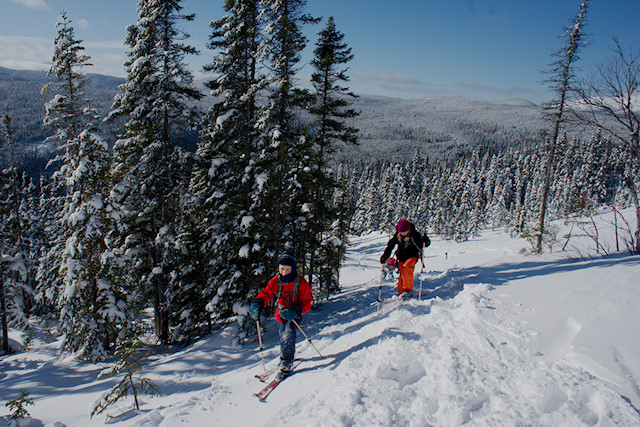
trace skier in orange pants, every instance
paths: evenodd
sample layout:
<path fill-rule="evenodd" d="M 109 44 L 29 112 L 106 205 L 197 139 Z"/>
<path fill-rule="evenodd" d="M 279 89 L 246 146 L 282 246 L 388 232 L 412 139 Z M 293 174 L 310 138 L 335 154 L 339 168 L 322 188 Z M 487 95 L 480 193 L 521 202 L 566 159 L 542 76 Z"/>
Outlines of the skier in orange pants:
<path fill-rule="evenodd" d="M 399 273 L 398 284 L 398 295 L 402 295 L 405 299 L 413 295 L 414 281 L 414 269 L 418 259 L 422 259 L 422 252 L 423 248 L 429 246 L 430 241 L 426 234 L 423 236 L 417 232 L 415 226 L 407 220 L 403 219 L 398 222 L 394 236 L 390 239 L 380 260 L 383 265 L 389 259 L 394 248 L 397 246 L 396 254 Z"/>

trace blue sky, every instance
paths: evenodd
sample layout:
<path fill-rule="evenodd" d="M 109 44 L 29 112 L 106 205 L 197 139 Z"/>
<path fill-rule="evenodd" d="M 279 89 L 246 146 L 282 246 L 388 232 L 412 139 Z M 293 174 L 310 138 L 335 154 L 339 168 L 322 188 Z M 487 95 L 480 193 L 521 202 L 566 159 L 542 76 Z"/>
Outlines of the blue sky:
<path fill-rule="evenodd" d="M 438 96 L 462 96 L 474 99 L 526 98 L 539 104 L 552 98 L 543 82 L 546 76 L 543 72 L 553 60 L 551 54 L 562 47 L 564 42 L 560 35 L 577 11 L 580 0 L 308 0 L 307 11 L 314 16 L 326 18 L 323 23 L 306 29 L 310 44 L 305 54 L 308 60 L 316 40 L 315 33 L 322 28 L 328 16 L 332 16 L 355 56 L 350 64 L 351 88 L 354 92 L 404 98 L 418 98 Z M 52 46 L 61 9 L 66 11 L 95 66 L 90 72 L 124 76 L 124 48 L 122 44 L 126 26 L 136 22 L 136 0 L 0 0 L 0 66 L 22 69 L 46 69 L 52 54 Z M 585 72 L 611 55 L 612 37 L 617 36 L 624 46 L 640 49 L 640 0 L 592 0 L 587 27 L 591 44 L 583 49 L 580 65 Z M 222 16 L 222 0 L 183 0 L 184 13 L 196 13 L 197 21 L 183 24 L 183 29 L 191 35 L 190 43 L 201 50 L 200 56 L 189 60 L 197 77 L 204 63 L 211 61 L 213 53 L 205 48 L 209 33 L 208 22 Z M 306 66 L 299 75 L 300 85 L 306 85 L 310 69 Z"/>

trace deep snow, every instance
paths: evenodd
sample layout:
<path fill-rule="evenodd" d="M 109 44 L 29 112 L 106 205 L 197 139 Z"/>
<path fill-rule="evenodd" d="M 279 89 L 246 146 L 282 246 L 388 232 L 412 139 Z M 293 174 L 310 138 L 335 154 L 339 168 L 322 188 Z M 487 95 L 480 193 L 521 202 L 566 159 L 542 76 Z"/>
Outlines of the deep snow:
<path fill-rule="evenodd" d="M 253 375 L 264 370 L 257 344 L 234 345 L 234 324 L 180 351 L 157 349 L 142 373 L 161 387 L 163 397 L 142 397 L 141 411 L 134 411 L 130 398 L 107 411 L 116 418 L 89 417 L 92 407 L 116 381 L 95 379 L 107 365 L 93 365 L 58 356 L 59 342 L 34 341 L 34 350 L 0 358 L 0 425 L 8 424 L 8 410 L 3 403 L 16 398 L 22 389 L 31 393 L 35 404 L 27 408 L 32 415 L 31 425 L 74 425 L 163 426 L 188 425 L 211 426 L 277 425 L 306 426 L 376 426 L 537 425 L 550 426 L 601 425 L 640 425 L 640 342 L 637 329 L 640 324 L 640 257 L 621 253 L 575 261 L 571 256 L 587 254 L 593 245 L 588 238 L 572 238 L 565 251 L 558 250 L 539 256 L 520 252 L 530 244 L 499 231 L 487 231 L 471 241 L 459 244 L 434 238 L 426 252 L 424 272 L 416 282 L 416 292 L 422 283 L 422 299 L 400 302 L 395 297 L 395 282 L 390 278 L 382 284 L 383 305 L 376 304 L 380 282 L 379 257 L 389 235 L 378 233 L 352 238 L 347 262 L 341 272 L 343 292 L 307 315 L 301 325 L 324 357 L 299 335 L 298 355 L 306 361 L 262 403 L 251 395 L 263 386 Z M 277 332 L 273 318 L 266 322 L 265 358 L 270 366 L 277 356 Z M 608 213 L 599 218 L 599 233 L 609 238 L 608 245 L 612 245 Z M 21 335 L 15 331 L 13 338 L 21 341 Z"/>

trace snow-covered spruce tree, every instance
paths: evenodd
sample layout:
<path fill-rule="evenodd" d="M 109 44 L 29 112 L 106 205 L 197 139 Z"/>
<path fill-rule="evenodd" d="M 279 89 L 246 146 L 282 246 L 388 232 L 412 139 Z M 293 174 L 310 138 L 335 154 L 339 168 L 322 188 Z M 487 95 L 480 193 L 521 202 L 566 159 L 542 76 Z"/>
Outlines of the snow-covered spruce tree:
<path fill-rule="evenodd" d="M 535 190 L 537 181 L 534 173 L 537 169 L 535 163 L 538 157 L 519 151 L 514 159 L 516 162 L 514 180 L 514 202 L 512 205 L 512 212 L 510 222 L 511 235 L 523 236 L 528 234 L 529 218 L 532 211 L 532 207 L 537 206 L 532 196 L 536 194 Z"/>
<path fill-rule="evenodd" d="M 334 151 L 337 143 L 357 144 L 358 129 L 347 125 L 345 121 L 360 114 L 352 108 L 348 98 L 356 97 L 344 84 L 349 81 L 345 66 L 353 57 L 351 50 L 343 41 L 345 35 L 337 31 L 333 17 L 329 17 L 326 27 L 318 33 L 319 36 L 311 63 L 314 69 L 311 79 L 314 89 L 312 105 L 309 111 L 315 119 L 315 134 L 313 139 L 317 164 L 312 167 L 310 184 L 312 197 L 305 206 L 310 212 L 312 218 L 309 224 L 301 253 L 309 253 L 308 275 L 311 285 L 321 294 L 327 294 L 339 290 L 338 274 L 346 249 L 346 238 L 347 230 L 341 227 L 341 218 L 345 218 L 349 205 L 345 204 L 342 190 L 327 162 L 327 156 Z M 313 283 L 317 272 L 318 284 Z"/>
<path fill-rule="evenodd" d="M 582 204 L 591 211 L 594 208 L 610 201 L 609 189 L 613 187 L 611 177 L 613 174 L 613 164 L 610 162 L 611 158 L 611 147 L 602 135 L 601 131 L 597 130 L 595 134 L 588 140 L 586 144 L 582 144 L 583 149 L 581 154 L 583 159 L 578 176 L 581 197 L 586 201 Z"/>
<path fill-rule="evenodd" d="M 268 81 L 269 87 L 268 99 L 259 114 L 257 126 L 260 132 L 256 154 L 252 165 L 255 178 L 250 196 L 251 204 L 250 214 L 255 226 L 253 230 L 255 241 L 249 245 L 248 264 L 260 266 L 253 271 L 256 277 L 255 287 L 263 286 L 275 266 L 278 254 L 286 249 L 294 250 L 298 259 L 304 263 L 305 254 L 296 252 L 303 249 L 304 235 L 311 219 L 311 211 L 302 207 L 312 199 L 312 188 L 306 185 L 312 178 L 308 176 L 316 163 L 312 142 L 297 116 L 298 112 L 307 105 L 309 95 L 296 87 L 296 74 L 299 69 L 300 55 L 307 41 L 302 32 L 302 25 L 318 22 L 303 12 L 307 1 L 301 0 L 262 0 L 260 16 L 265 37 L 259 48 L 261 59 L 266 61 L 270 70 Z"/>
<path fill-rule="evenodd" d="M 46 226 L 42 210 L 40 208 L 40 190 L 32 178 L 28 176 L 27 172 L 22 172 L 23 194 L 20 206 L 22 224 L 21 228 L 26 232 L 23 234 L 24 254 L 27 263 L 26 268 L 28 289 L 30 289 L 30 293 L 29 297 L 26 301 L 27 304 L 26 309 L 29 313 L 44 314 L 52 313 L 46 308 L 39 305 L 37 300 L 35 291 L 37 288 L 37 273 L 39 269 L 39 260 L 43 252 L 44 244 L 47 239 L 45 229 Z"/>
<path fill-rule="evenodd" d="M 0 345 L 0 354 L 6 354 L 10 352 L 8 332 L 9 325 L 26 326 L 26 317 L 24 313 L 24 302 L 22 286 L 26 286 L 26 267 L 24 261 L 20 215 L 20 208 L 21 190 L 19 186 L 19 174 L 15 165 L 14 148 L 11 129 L 11 121 L 9 116 L 1 116 L 0 145 L 3 149 L 0 161 L 0 325 L 2 332 L 2 339 Z"/>
<path fill-rule="evenodd" d="M 60 316 L 60 328 L 63 335 L 63 350 L 76 353 L 81 357 L 95 361 L 104 359 L 117 337 L 118 331 L 127 324 L 124 308 L 125 301 L 117 285 L 110 280 L 102 257 L 108 249 L 105 243 L 105 237 L 110 227 L 108 212 L 109 173 L 110 161 L 107 144 L 97 134 L 93 120 L 97 119 L 95 112 L 89 106 L 89 101 L 83 98 L 85 79 L 82 68 L 89 65 L 90 58 L 83 53 L 82 41 L 76 39 L 72 25 L 65 12 L 62 12 L 55 44 L 54 54 L 49 74 L 56 77 L 43 89 L 54 92 L 54 97 L 46 106 L 47 114 L 44 122 L 54 127 L 60 168 L 54 175 L 62 182 L 67 191 L 61 217 L 61 233 L 64 238 L 64 248 L 61 253 L 59 271 L 63 278 L 58 301 Z"/>
<path fill-rule="evenodd" d="M 256 182 L 256 161 L 258 132 L 256 128 L 259 92 L 264 88 L 264 78 L 259 71 L 258 48 L 262 39 L 258 18 L 259 12 L 257 2 L 253 0 L 225 1 L 225 17 L 211 22 L 212 31 L 209 47 L 217 53 L 212 62 L 204 68 L 216 77 L 207 84 L 219 101 L 209 111 L 202 125 L 201 138 L 190 188 L 197 200 L 191 212 L 197 218 L 193 242 L 204 259 L 202 301 L 216 317 L 227 317 L 234 312 L 234 303 L 245 300 L 256 283 L 256 273 L 263 265 L 263 260 L 251 256 L 260 243 L 255 238 L 261 234 L 256 228 L 262 220 L 254 214 L 250 195 Z"/>
<path fill-rule="evenodd" d="M 409 202 L 409 212 L 407 216 L 413 219 L 416 226 L 419 230 L 426 230 L 428 226 L 427 219 L 419 207 L 422 205 L 422 197 L 428 197 L 429 188 L 425 188 L 425 183 L 428 178 L 427 167 L 427 159 L 421 156 L 419 148 L 417 148 L 409 165 L 408 172 L 408 178 L 409 182 L 407 198 Z"/>
<path fill-rule="evenodd" d="M 359 234 L 376 230 L 380 222 L 381 208 L 381 201 L 379 193 L 380 185 L 379 180 L 380 166 L 380 162 L 364 166 L 364 171 L 359 174 L 355 174 L 356 168 L 352 165 L 350 166 L 353 178 L 352 184 L 347 187 L 354 201 L 355 211 L 351 217 L 349 227 L 352 233 Z"/>
<path fill-rule="evenodd" d="M 115 182 L 110 197 L 115 209 L 112 215 L 116 220 L 116 226 L 110 238 L 119 251 L 113 253 L 118 264 L 126 263 L 130 267 L 121 269 L 122 281 L 131 285 L 138 298 L 139 308 L 153 308 L 156 334 L 162 342 L 169 342 L 170 333 L 169 315 L 173 310 L 172 301 L 182 301 L 180 281 L 172 280 L 181 264 L 180 259 L 187 255 L 177 238 L 182 218 L 183 200 L 187 189 L 190 155 L 177 144 L 177 133 L 184 130 L 196 118 L 188 102 L 199 99 L 203 96 L 193 85 L 193 78 L 185 63 L 185 57 L 198 51 L 183 42 L 188 36 L 177 28 L 180 21 L 193 21 L 194 15 L 181 15 L 180 0 L 140 0 L 137 7 L 139 22 L 128 27 L 125 41 L 128 45 L 127 78 L 113 104 L 109 118 L 124 116 L 126 120 L 124 134 L 115 142 L 112 175 Z"/>
<path fill-rule="evenodd" d="M 60 262 L 66 242 L 62 230 L 62 224 L 60 220 L 64 207 L 65 199 L 65 191 L 57 180 L 41 177 L 37 211 L 41 220 L 40 226 L 43 232 L 43 236 L 38 259 L 36 277 L 35 299 L 38 305 L 46 314 L 53 315 L 57 318 L 59 314 L 57 303 L 59 298 L 59 294 L 63 287 L 62 283 L 63 279 L 59 272 Z"/>
<path fill-rule="evenodd" d="M 553 128 L 548 138 L 547 161 L 545 167 L 545 179 L 542 191 L 536 242 L 533 249 L 540 254 L 542 250 L 542 243 L 545 225 L 551 179 L 558 141 L 562 124 L 565 120 L 565 109 L 568 102 L 568 97 L 572 90 L 575 77 L 575 63 L 579 58 L 579 52 L 584 43 L 584 28 L 586 24 L 586 17 L 589 7 L 589 0 L 582 0 L 572 26 L 568 28 L 565 34 L 568 40 L 565 47 L 554 53 L 554 56 L 558 58 L 552 65 L 550 72 L 551 76 L 549 83 L 557 98 L 547 105 L 545 109 Z"/>

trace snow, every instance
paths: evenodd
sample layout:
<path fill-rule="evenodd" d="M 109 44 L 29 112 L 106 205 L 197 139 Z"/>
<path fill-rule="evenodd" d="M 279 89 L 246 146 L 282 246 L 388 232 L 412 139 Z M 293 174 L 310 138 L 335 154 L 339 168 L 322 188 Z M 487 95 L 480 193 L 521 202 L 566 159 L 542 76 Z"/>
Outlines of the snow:
<path fill-rule="evenodd" d="M 573 259 L 571 255 L 588 253 L 588 239 L 572 239 L 573 252 L 557 251 L 538 256 L 521 251 L 530 244 L 498 230 L 486 231 L 473 240 L 459 244 L 432 236 L 432 245 L 426 250 L 424 271 L 416 267 L 416 291 L 422 298 L 401 302 L 395 296 L 395 280 L 386 278 L 380 287 L 379 257 L 389 236 L 380 232 L 352 238 L 341 276 L 343 291 L 306 315 L 301 325 L 323 357 L 300 335 L 296 355 L 304 360 L 297 370 L 262 403 L 251 395 L 263 387 L 253 375 L 264 369 L 257 341 L 237 345 L 235 322 L 184 349 L 155 348 L 141 373 L 158 384 L 164 395 L 141 398 L 141 410 L 135 411 L 130 397 L 106 411 L 114 417 L 107 423 L 119 426 L 229 425 L 340 426 L 416 426 L 495 425 L 577 426 L 640 425 L 640 344 L 637 339 L 637 326 L 640 322 L 640 295 L 637 291 L 640 257 L 617 252 L 610 256 Z M 0 358 L 0 403 L 17 398 L 21 390 L 30 392 L 35 404 L 27 408 L 36 425 L 105 425 L 105 416 L 88 417 L 93 406 L 119 379 L 95 380 L 98 374 L 111 365 L 85 363 L 59 355 L 59 341 L 48 342 L 35 338 L 32 350 Z M 275 364 L 278 353 L 277 324 L 272 318 L 264 321 L 264 364 L 269 367 Z M 9 410 L 0 404 L 0 425 L 8 421 Z M 11 338 L 20 341 L 20 334 L 14 331 Z M 380 290 L 383 304 L 375 303 Z M 235 307 L 244 316 L 246 307 Z"/>
<path fill-rule="evenodd" d="M 241 227 L 246 230 L 247 229 L 250 227 L 254 220 L 254 217 L 250 215 L 245 215 L 247 216 L 242 217 L 241 222 Z"/>
<path fill-rule="evenodd" d="M 248 243 L 241 247 L 241 248 L 239 251 L 238 256 L 241 258 L 246 258 L 249 256 L 251 245 Z"/>

